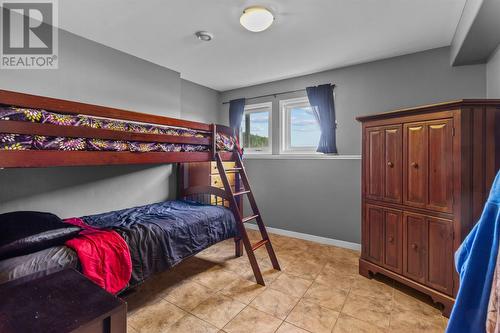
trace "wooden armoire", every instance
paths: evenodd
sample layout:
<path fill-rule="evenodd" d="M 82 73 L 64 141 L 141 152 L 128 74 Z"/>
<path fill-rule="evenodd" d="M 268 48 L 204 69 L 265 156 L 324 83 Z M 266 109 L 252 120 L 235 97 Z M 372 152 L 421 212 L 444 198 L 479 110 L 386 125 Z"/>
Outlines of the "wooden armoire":
<path fill-rule="evenodd" d="M 454 253 L 480 216 L 492 182 L 497 171 L 500 167 L 500 100 L 462 100 L 445 103 L 400 110 L 357 118 L 362 124 L 363 141 L 362 158 L 362 251 L 359 263 L 360 274 L 370 278 L 377 272 L 431 296 L 433 301 L 442 305 L 444 315 L 449 315 L 459 286 L 459 280 L 454 268 Z"/>

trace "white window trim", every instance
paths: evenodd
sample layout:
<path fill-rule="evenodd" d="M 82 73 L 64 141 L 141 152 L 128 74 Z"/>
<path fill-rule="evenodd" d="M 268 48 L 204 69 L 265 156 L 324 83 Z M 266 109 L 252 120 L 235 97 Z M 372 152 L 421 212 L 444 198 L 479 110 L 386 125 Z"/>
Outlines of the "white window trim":
<path fill-rule="evenodd" d="M 288 147 L 288 143 L 290 142 L 290 135 L 288 127 L 289 119 L 290 115 L 287 109 L 296 105 L 301 105 L 305 103 L 310 104 L 307 96 L 303 97 L 295 98 L 290 99 L 280 100 L 279 105 L 280 129 L 280 136 L 279 155 L 292 155 L 296 154 L 301 155 L 324 155 L 324 154 L 316 152 L 317 147 Z"/>
<path fill-rule="evenodd" d="M 243 117 L 248 113 L 261 112 L 261 109 L 268 108 L 269 115 L 268 136 L 268 148 L 265 150 L 257 150 L 250 148 L 244 148 L 245 154 L 250 155 L 268 155 L 272 154 L 272 102 L 263 102 L 265 103 L 250 104 L 245 106 Z M 244 130 L 240 129 L 239 138 L 240 141 L 243 145 L 243 139 L 242 134 Z"/>

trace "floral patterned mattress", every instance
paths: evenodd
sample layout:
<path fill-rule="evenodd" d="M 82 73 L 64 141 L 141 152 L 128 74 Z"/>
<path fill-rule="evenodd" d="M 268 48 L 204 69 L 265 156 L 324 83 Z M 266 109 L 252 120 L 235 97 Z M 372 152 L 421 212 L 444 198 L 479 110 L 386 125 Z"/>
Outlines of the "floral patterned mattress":
<path fill-rule="evenodd" d="M 0 150 L 51 150 L 74 151 L 104 151 L 159 152 L 202 152 L 211 150 L 209 145 L 169 143 L 124 141 L 99 139 L 59 137 L 5 133 L 0 133 Z M 63 126 L 77 126 L 138 133 L 160 134 L 176 136 L 197 137 L 201 138 L 210 137 L 211 133 L 184 128 L 150 124 L 96 117 L 84 115 L 63 114 L 46 111 L 41 109 L 19 108 L 8 106 L 0 106 L 0 120 L 5 120 L 52 124 Z M 233 151 L 235 143 L 235 138 L 222 133 L 217 133 L 217 150 Z"/>

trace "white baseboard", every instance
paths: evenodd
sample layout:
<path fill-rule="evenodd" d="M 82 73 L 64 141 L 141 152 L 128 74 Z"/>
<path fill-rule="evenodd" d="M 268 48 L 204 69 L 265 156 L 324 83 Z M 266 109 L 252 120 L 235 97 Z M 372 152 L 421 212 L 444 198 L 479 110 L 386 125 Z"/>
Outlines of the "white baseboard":
<path fill-rule="evenodd" d="M 329 238 L 323 237 L 302 233 L 276 228 L 266 227 L 268 232 L 289 237 L 310 241 L 322 244 L 331 245 L 349 249 L 354 250 L 361 251 L 361 245 L 357 243 L 350 242 Z M 258 226 L 254 224 L 245 224 L 248 229 L 258 230 Z"/>

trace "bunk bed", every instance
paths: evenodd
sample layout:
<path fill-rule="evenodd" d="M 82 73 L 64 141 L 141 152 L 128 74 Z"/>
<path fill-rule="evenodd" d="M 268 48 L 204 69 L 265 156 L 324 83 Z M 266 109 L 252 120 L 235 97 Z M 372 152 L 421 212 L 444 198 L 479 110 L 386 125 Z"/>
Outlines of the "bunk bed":
<path fill-rule="evenodd" d="M 219 241 L 234 237 L 236 256 L 242 256 L 244 246 L 257 282 L 264 285 L 262 274 L 254 254 L 255 249 L 265 246 L 274 268 L 280 270 L 279 265 L 251 190 L 241 158 L 242 153 L 232 129 L 225 126 L 202 123 L 63 100 L 8 91 L 0 90 L 0 168 L 27 168 L 132 164 L 156 164 L 202 162 L 216 161 L 223 185 L 223 189 L 210 186 L 192 186 L 180 189 L 178 201 L 160 203 L 80 218 L 89 227 L 101 230 L 115 230 L 128 243 L 132 260 L 133 271 L 130 286 L 140 283 L 154 273 L 170 268 L 186 258 Z M 79 268 L 78 258 L 64 247 L 55 247 L 9 261 L 9 266 L 32 264 L 44 268 L 44 261 L 53 259 L 59 264 Z M 251 245 L 243 223 L 256 220 L 263 239 Z M 243 191 L 235 191 L 229 183 L 227 173 L 237 173 L 244 187 Z M 239 203 L 242 195 L 247 195 L 253 212 L 252 216 L 244 217 Z M 197 244 L 177 244 L 189 239 L 171 236 L 183 234 L 200 233 Z M 166 256 L 159 264 L 144 266 L 150 256 Z M 214 196 L 220 197 L 224 205 L 214 207 L 208 198 Z M 235 161 L 235 167 L 226 171 L 224 161 Z M 148 251 L 139 248 L 143 245 L 157 247 Z M 135 231 L 138 225 L 144 226 L 142 234 Z M 143 236 L 146 230 L 156 229 L 147 237 Z M 164 249 L 177 247 L 177 251 Z M 172 215 L 174 209 L 177 213 Z"/>
<path fill-rule="evenodd" d="M 225 126 L 207 124 L 105 107 L 36 96 L 0 90 L 0 154 L 0 167 L 5 168 L 102 165 L 119 164 L 143 164 L 214 161 L 217 150 L 223 150 L 222 156 L 223 160 L 232 160 L 232 152 L 235 141 L 232 129 Z"/>

